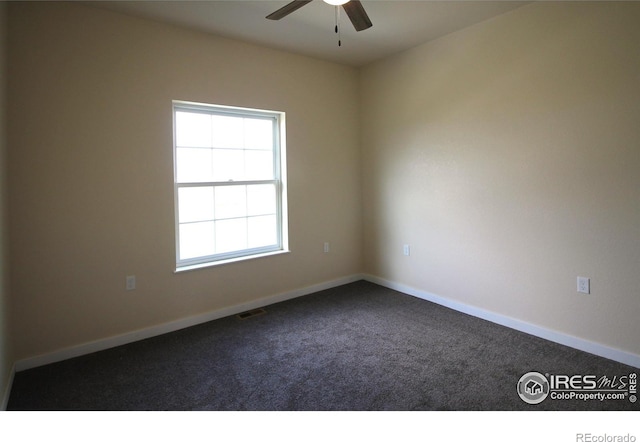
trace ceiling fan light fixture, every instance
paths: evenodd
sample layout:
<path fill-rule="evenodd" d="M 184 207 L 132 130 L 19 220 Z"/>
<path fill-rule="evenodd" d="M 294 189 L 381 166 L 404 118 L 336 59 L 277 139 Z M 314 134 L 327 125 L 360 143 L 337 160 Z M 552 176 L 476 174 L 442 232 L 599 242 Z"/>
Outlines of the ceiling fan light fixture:
<path fill-rule="evenodd" d="M 342 6 L 342 8 L 348 17 L 356 31 L 362 31 L 373 26 L 373 25 L 362 5 L 360 0 L 323 0 L 325 3 L 336 6 L 336 13 L 338 15 L 337 6 Z M 267 19 L 272 20 L 279 20 L 303 7 L 314 0 L 293 0 L 288 3 L 276 11 L 266 16 Z"/>

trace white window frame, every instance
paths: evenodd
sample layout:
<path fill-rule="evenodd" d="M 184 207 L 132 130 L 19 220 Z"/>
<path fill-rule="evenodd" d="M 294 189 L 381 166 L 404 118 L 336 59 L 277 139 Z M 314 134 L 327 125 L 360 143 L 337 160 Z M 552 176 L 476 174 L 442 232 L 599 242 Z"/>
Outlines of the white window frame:
<path fill-rule="evenodd" d="M 176 263 L 177 272 L 267 256 L 288 252 L 288 232 L 285 139 L 285 113 L 283 112 L 217 105 L 174 100 L 172 108 L 173 124 L 174 192 Z M 235 185 L 255 185 L 259 184 L 275 184 L 276 195 L 277 244 L 263 247 L 252 248 L 185 259 L 180 259 L 179 189 L 187 187 L 215 187 Z M 182 183 L 178 182 L 178 177 L 176 115 L 178 111 L 184 111 L 216 115 L 271 119 L 273 123 L 273 154 L 274 174 L 273 179 L 263 180 L 203 181 Z"/>

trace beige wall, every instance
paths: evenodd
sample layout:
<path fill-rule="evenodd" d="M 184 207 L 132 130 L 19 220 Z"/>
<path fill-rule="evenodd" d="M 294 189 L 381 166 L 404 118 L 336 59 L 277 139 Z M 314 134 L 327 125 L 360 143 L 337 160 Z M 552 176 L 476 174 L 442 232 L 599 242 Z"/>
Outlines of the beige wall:
<path fill-rule="evenodd" d="M 359 162 L 358 75 L 355 69 L 159 24 L 80 5 L 30 2 L 9 5 L 10 67 L 9 116 L 12 289 L 17 360 L 215 310 L 355 274 L 361 270 L 361 216 Z M 290 254 L 175 274 L 172 144 L 172 99 L 285 111 L 287 120 Z M 125 275 L 137 274 L 137 291 L 125 291 Z M 331 253 L 323 254 L 323 241 L 331 242 Z"/>
<path fill-rule="evenodd" d="M 10 347 L 9 314 L 8 301 L 9 303 L 7 276 L 9 267 L 7 260 L 8 238 L 6 226 L 6 212 L 5 208 L 6 192 L 6 168 L 5 164 L 6 144 L 6 127 L 5 123 L 6 113 L 5 109 L 6 63 L 6 6 L 5 2 L 0 2 L 0 411 L 2 407 L 13 363 Z"/>
<path fill-rule="evenodd" d="M 433 294 L 565 334 L 640 355 L 640 128 L 640 3 L 542 2 L 527 6 L 370 66 L 362 70 L 362 141 L 364 185 L 365 269 L 370 274 Z M 591 277 L 592 295 L 581 295 L 576 292 L 576 276 Z M 402 244 L 411 244 L 411 257 L 402 256 Z"/>
<path fill-rule="evenodd" d="M 640 275 L 640 136 L 637 129 L 640 113 L 639 5 L 631 3 L 543 3 L 533 4 L 358 70 L 77 5 L 35 3 L 10 3 L 8 122 L 10 179 L 11 287 L 16 359 L 22 359 L 362 272 L 466 304 L 639 355 Z M 171 115 L 171 99 L 188 100 L 287 111 L 291 254 L 174 275 Z M 576 276 L 591 277 L 592 295 L 576 294 Z M 138 276 L 138 290 L 124 291 L 124 277 L 130 273 Z M 402 256 L 402 244 L 411 244 L 411 257 Z M 322 253 L 322 242 L 331 241 L 331 254 Z"/>

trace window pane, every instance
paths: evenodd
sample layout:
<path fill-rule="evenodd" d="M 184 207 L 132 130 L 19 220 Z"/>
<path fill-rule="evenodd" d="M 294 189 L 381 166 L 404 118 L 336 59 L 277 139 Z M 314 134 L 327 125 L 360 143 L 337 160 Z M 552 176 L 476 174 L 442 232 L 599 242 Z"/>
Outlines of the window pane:
<path fill-rule="evenodd" d="M 215 188 L 215 209 L 216 219 L 220 219 L 240 217 L 246 216 L 246 186 L 222 186 Z"/>
<path fill-rule="evenodd" d="M 179 228 L 180 259 L 186 259 L 215 254 L 214 222 L 203 222 L 201 223 L 181 224 Z"/>
<path fill-rule="evenodd" d="M 247 218 L 240 218 L 238 219 L 233 219 L 216 221 L 216 253 L 223 253 L 247 249 Z"/>
<path fill-rule="evenodd" d="M 249 255 L 252 249 L 273 249 L 285 235 L 282 230 L 286 224 L 281 225 L 281 205 L 279 193 L 283 184 L 280 179 L 280 165 L 275 162 L 281 155 L 279 142 L 280 113 L 174 101 L 175 140 L 174 151 L 175 158 L 177 211 L 176 215 L 178 254 L 177 267 Z"/>
<path fill-rule="evenodd" d="M 177 147 L 211 147 L 212 143 L 212 137 L 211 116 L 206 114 L 198 113 L 193 113 L 178 111 L 176 114 L 176 141 Z"/>
<path fill-rule="evenodd" d="M 213 146 L 215 147 L 231 149 L 242 149 L 244 144 L 243 135 L 243 117 L 235 117 L 214 115 L 212 116 L 213 138 Z"/>
<path fill-rule="evenodd" d="M 213 159 L 213 181 L 227 181 L 234 180 L 238 181 L 244 179 L 244 156 L 242 150 L 219 149 L 215 149 L 212 151 Z"/>
<path fill-rule="evenodd" d="M 210 149 L 176 148 L 177 176 L 177 183 L 191 182 L 211 181 L 213 173 L 212 162 L 212 154 Z"/>
<path fill-rule="evenodd" d="M 247 118 L 245 121 L 245 141 L 244 145 L 246 149 L 250 149 L 273 150 L 273 120 L 269 119 L 251 119 Z"/>
<path fill-rule="evenodd" d="M 179 189 L 179 223 L 214 220 L 214 191 L 213 187 L 188 187 Z"/>
<path fill-rule="evenodd" d="M 275 215 L 252 217 L 247 219 L 248 223 L 248 244 L 249 248 L 262 247 L 277 244 L 277 224 Z"/>
<path fill-rule="evenodd" d="M 276 200 L 275 185 L 271 184 L 266 184 L 264 185 L 252 185 L 247 187 L 247 215 L 252 216 L 259 215 L 276 214 Z"/>
<path fill-rule="evenodd" d="M 247 150 L 245 153 L 245 176 L 247 180 L 266 180 L 274 178 L 273 155 L 271 151 L 255 151 Z"/>

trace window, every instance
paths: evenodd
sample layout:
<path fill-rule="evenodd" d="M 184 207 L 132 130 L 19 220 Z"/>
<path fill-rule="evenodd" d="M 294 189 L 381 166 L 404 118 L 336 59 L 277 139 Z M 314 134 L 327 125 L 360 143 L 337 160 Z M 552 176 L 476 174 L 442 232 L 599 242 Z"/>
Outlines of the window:
<path fill-rule="evenodd" d="M 284 113 L 181 102 L 174 102 L 174 182 L 176 217 L 176 266 L 178 270 L 279 252 L 286 250 L 286 190 L 284 176 Z"/>

